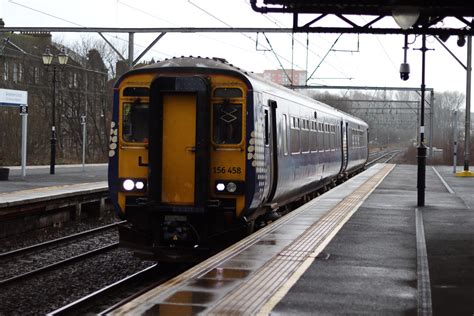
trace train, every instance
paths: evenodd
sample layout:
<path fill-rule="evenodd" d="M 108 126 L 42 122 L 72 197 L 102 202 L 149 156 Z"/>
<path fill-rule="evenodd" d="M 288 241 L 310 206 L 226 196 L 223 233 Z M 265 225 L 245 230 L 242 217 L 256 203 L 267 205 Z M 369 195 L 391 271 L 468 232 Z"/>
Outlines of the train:
<path fill-rule="evenodd" d="M 113 94 L 113 107 L 110 136 L 108 180 L 110 197 L 118 216 L 127 221 L 119 227 L 120 244 L 135 250 L 136 254 L 149 255 L 164 262 L 187 261 L 205 257 L 273 221 L 308 199 L 363 170 L 368 158 L 368 125 L 360 119 L 232 65 L 222 58 L 181 57 L 168 59 L 126 72 L 115 84 Z"/>

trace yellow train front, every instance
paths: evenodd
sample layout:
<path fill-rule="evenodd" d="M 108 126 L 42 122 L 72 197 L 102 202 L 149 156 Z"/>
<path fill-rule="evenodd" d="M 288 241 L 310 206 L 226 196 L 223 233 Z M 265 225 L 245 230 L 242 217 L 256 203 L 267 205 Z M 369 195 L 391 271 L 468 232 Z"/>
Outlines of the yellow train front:
<path fill-rule="evenodd" d="M 109 153 L 109 184 L 112 200 L 120 217 L 129 221 L 120 228 L 120 240 L 122 244 L 154 255 L 158 258 L 171 260 L 208 254 L 212 251 L 245 234 L 248 224 L 240 215 L 245 208 L 246 146 L 245 138 L 246 132 L 246 106 L 249 89 L 248 84 L 233 68 L 216 59 L 183 58 L 170 60 L 128 72 L 117 83 L 114 90 L 114 106 Z"/>

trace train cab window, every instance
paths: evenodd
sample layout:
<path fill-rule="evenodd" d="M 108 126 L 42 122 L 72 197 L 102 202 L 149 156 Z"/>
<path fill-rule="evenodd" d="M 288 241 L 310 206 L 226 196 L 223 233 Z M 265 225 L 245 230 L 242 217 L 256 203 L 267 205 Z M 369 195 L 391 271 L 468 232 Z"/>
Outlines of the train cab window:
<path fill-rule="evenodd" d="M 137 99 L 131 103 L 123 103 L 123 113 L 122 134 L 123 140 L 127 142 L 148 142 L 148 104 L 144 103 L 141 103 L 139 99 Z"/>
<path fill-rule="evenodd" d="M 149 95 L 149 88 L 145 87 L 126 87 L 123 92 L 123 96 L 127 97 L 148 97 Z"/>
<path fill-rule="evenodd" d="M 217 103 L 213 104 L 213 141 L 217 144 L 240 144 L 242 137 L 242 104 L 232 103 L 226 98 L 223 103 Z"/>

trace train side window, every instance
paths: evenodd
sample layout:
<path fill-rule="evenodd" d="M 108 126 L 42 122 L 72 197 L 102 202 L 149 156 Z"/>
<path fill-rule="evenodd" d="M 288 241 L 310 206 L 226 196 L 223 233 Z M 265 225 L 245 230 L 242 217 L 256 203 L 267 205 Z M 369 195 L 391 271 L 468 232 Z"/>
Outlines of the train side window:
<path fill-rule="evenodd" d="M 223 103 L 213 103 L 213 141 L 217 144 L 239 144 L 242 139 L 242 104 L 232 103 L 225 99 Z"/>
<path fill-rule="evenodd" d="M 287 125 L 288 123 L 286 114 L 283 114 L 282 131 L 282 139 L 284 155 L 288 155 L 288 150 L 287 133 Z"/>
<path fill-rule="evenodd" d="M 292 119 L 292 125 L 290 129 L 290 147 L 291 153 L 295 154 L 300 152 L 300 124 L 300 119 L 295 117 L 291 117 Z"/>
<path fill-rule="evenodd" d="M 315 121 L 311 121 L 310 140 L 310 148 L 312 152 L 318 151 L 317 150 L 317 124 Z"/>
<path fill-rule="evenodd" d="M 141 103 L 139 99 L 137 99 L 132 103 L 123 103 L 122 126 L 122 137 L 124 141 L 129 142 L 148 142 L 148 104 L 144 103 Z"/>
<path fill-rule="evenodd" d="M 319 151 L 322 151 L 324 148 L 324 137 L 322 123 L 317 122 L 318 129 L 317 136 L 317 144 Z"/>
<path fill-rule="evenodd" d="M 309 120 L 305 119 L 302 119 L 301 137 L 300 144 L 301 148 L 301 152 L 308 153 L 310 148 L 309 143 L 309 133 L 310 135 L 309 126 Z"/>

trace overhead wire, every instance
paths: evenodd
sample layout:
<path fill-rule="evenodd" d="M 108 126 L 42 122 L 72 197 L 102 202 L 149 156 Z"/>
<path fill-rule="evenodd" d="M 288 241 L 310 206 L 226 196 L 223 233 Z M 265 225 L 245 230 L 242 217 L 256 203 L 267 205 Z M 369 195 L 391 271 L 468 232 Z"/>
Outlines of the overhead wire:
<path fill-rule="evenodd" d="M 227 26 L 232 28 L 233 26 L 220 19 L 213 14 L 207 10 L 194 3 L 190 0 L 188 0 L 188 4 L 189 3 L 203 12 L 220 22 Z M 271 49 L 275 56 L 276 56 L 280 57 L 278 58 L 277 59 L 281 66 L 281 63 L 280 58 L 286 61 L 287 62 L 292 63 L 292 61 L 288 60 L 288 59 L 281 55 L 276 53 L 272 47 L 267 36 L 264 34 L 267 41 L 267 42 L 271 48 Z M 244 35 L 247 38 L 253 42 L 256 41 L 249 36 L 243 33 L 240 34 Z M 304 69 L 301 66 L 297 65 L 300 69 Z"/>
<path fill-rule="evenodd" d="M 182 26 L 172 22 L 170 22 L 157 16 L 129 4 L 127 4 L 122 1 L 118 0 L 118 3 L 127 7 L 133 10 L 146 15 L 155 19 L 163 21 L 172 25 L 175 27 L 182 27 Z M 231 43 L 226 42 L 213 37 L 198 33 L 198 36 L 209 39 L 213 41 L 233 47 L 242 50 L 250 51 L 249 50 L 233 44 Z M 171 57 L 171 55 L 167 54 L 167 55 Z"/>
<path fill-rule="evenodd" d="M 8 1 L 13 4 L 24 8 L 50 17 L 73 25 L 81 27 L 85 27 L 85 26 L 75 22 L 49 13 L 26 5 L 19 3 L 13 0 Z M 153 18 L 175 26 L 180 27 L 174 23 L 162 18 L 152 14 L 146 11 L 119 0 L 116 2 L 122 5 Z M 220 19 L 216 16 L 207 10 L 201 7 L 189 0 L 188 2 L 195 7 L 199 9 L 220 22 L 229 27 L 233 27 L 231 25 Z M 249 51 L 250 50 L 238 46 L 215 39 L 216 38 L 207 37 L 215 41 L 223 43 L 230 46 L 236 47 L 236 48 Z M 272 21 L 271 17 L 263 16 L 268 20 L 280 27 L 283 25 L 275 19 Z M 151 51 L 165 56 L 172 57 L 171 55 L 161 51 L 155 49 L 151 49 Z M 123 42 L 127 42 L 129 41 L 118 36 L 107 35 L 107 36 Z M 293 64 L 292 62 L 283 56 L 278 54 L 275 51 L 275 55 L 289 63 Z M 344 75 L 344 73 L 333 66 L 329 64 L 333 69 Z M 255 40 L 249 36 L 243 33 L 241 34 L 254 42 Z M 135 45 L 141 48 L 146 48 L 146 46 L 135 43 Z M 308 50 L 320 58 L 319 54 L 310 49 Z M 293 39 L 298 43 L 303 46 L 305 45 L 297 39 Z M 304 68 L 297 64 L 293 65 L 300 69 Z M 270 40 L 265 36 L 268 42 Z"/>
<path fill-rule="evenodd" d="M 306 44 L 301 41 L 297 38 L 293 39 L 304 48 L 307 49 L 318 58 L 322 58 L 320 54 L 311 49 L 308 44 L 309 40 L 309 33 L 305 33 L 307 34 Z M 262 14 L 260 15 L 278 27 L 282 28 L 286 26 L 277 19 L 266 14 Z M 343 77 L 348 77 L 348 75 L 346 74 L 331 63 L 327 62 L 326 62 L 332 69 L 340 73 Z M 332 43 L 326 39 L 325 38 L 320 36 L 319 39 L 321 39 L 328 43 Z M 249 0 L 241 0 L 245 3 L 248 4 Z M 290 36 L 294 36 L 294 32 L 293 34 L 287 34 Z M 321 46 L 317 46 L 322 48 L 324 48 Z M 306 71 L 308 71 L 306 66 Z"/>
<path fill-rule="evenodd" d="M 33 11 L 50 17 L 70 24 L 81 27 L 87 27 L 70 20 L 65 19 L 60 17 L 46 12 L 26 5 L 17 2 L 13 0 L 9 0 L 9 2 L 13 4 L 24 8 Z M 128 44 L 128 40 L 119 37 L 117 36 L 109 35 L 107 36 L 118 40 L 123 42 L 127 42 Z M 171 55 L 169 55 L 163 52 L 156 50 L 151 50 L 157 53 L 171 57 Z M 139 44 L 136 44 L 137 46 L 142 48 L 146 48 L 147 47 Z"/>

